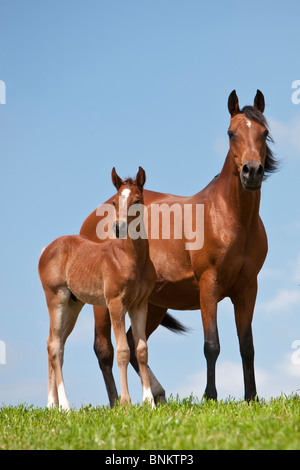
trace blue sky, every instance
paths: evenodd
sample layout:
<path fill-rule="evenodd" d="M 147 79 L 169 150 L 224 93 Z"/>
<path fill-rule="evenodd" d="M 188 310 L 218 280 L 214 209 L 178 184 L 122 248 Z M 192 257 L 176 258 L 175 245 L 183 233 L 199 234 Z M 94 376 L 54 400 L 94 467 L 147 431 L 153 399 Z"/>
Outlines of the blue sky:
<path fill-rule="evenodd" d="M 109 175 L 114 165 L 121 176 L 135 175 L 139 164 L 145 168 L 147 175 L 146 188 L 182 195 L 194 194 L 204 187 L 221 169 L 228 147 L 226 134 L 229 122 L 226 99 L 233 89 L 237 90 L 241 105 L 252 104 L 257 87 L 265 94 L 267 116 L 275 142 L 273 149 L 281 161 L 281 170 L 265 183 L 262 190 L 261 214 L 269 238 L 269 253 L 259 278 L 259 293 L 253 323 L 258 394 L 267 398 L 300 389 L 300 366 L 295 359 L 294 341 L 300 340 L 300 216 L 299 212 L 300 136 L 300 106 L 292 103 L 292 81 L 300 79 L 299 60 L 299 2 L 244 1 L 156 0 L 82 0 L 46 1 L 0 0 L 0 79 L 6 83 L 6 104 L 0 104 L 1 212 L 1 279 L 0 340 L 6 344 L 6 365 L 0 364 L 0 403 L 13 404 L 24 402 L 44 407 L 47 396 L 47 355 L 48 315 L 37 272 L 37 265 L 41 249 L 59 235 L 78 233 L 86 216 L 114 192 Z M 175 316 L 193 329 L 189 336 L 178 336 L 159 328 L 149 341 L 149 364 L 169 395 L 203 395 L 206 370 L 200 312 L 173 312 Z M 86 305 L 66 346 L 64 372 L 68 398 L 75 407 L 89 403 L 96 405 L 108 404 L 105 387 L 93 350 L 93 315 L 91 306 Z M 221 352 L 217 367 L 217 386 L 220 398 L 243 396 L 242 371 L 232 309 L 229 300 L 220 303 L 218 317 Z M 136 374 L 129 370 L 129 387 L 134 402 L 141 400 L 141 387 Z M 114 365 L 115 379 L 119 385 L 119 371 Z"/>

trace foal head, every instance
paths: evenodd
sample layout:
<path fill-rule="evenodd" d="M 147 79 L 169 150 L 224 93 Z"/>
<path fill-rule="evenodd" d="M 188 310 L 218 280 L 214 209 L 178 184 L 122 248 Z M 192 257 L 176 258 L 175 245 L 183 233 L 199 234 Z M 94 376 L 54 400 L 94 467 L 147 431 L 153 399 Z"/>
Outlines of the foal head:
<path fill-rule="evenodd" d="M 244 189 L 254 191 L 260 189 L 263 179 L 270 173 L 276 170 L 276 162 L 270 149 L 266 141 L 273 141 L 269 134 L 268 125 L 266 120 L 263 114 L 265 106 L 265 102 L 263 94 L 258 89 L 254 101 L 254 106 L 246 106 L 240 111 L 238 98 L 234 89 L 230 95 L 228 101 L 228 108 L 231 115 L 231 119 L 228 132 L 230 143 L 230 152 L 235 174 L 239 174 L 242 185 Z"/>
<path fill-rule="evenodd" d="M 128 225 L 135 216 L 131 215 L 129 210 L 132 205 L 143 205 L 144 202 L 143 197 L 143 189 L 146 179 L 145 170 L 140 166 L 135 180 L 129 178 L 122 180 L 118 175 L 114 167 L 112 170 L 112 181 L 117 190 L 117 193 L 112 202 L 116 210 L 116 219 L 113 226 L 117 238 L 125 238 L 127 234 Z"/>

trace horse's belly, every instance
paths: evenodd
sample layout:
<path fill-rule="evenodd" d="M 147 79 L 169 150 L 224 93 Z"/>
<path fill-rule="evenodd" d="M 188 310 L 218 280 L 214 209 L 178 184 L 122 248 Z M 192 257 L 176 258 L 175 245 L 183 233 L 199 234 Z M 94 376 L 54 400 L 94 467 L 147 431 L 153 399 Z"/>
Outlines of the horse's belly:
<path fill-rule="evenodd" d="M 150 303 L 161 307 L 174 309 L 177 310 L 193 310 L 199 308 L 199 289 L 197 283 L 194 283 L 192 279 L 184 279 L 184 280 L 173 282 L 169 282 L 165 280 L 158 280 L 150 296 Z"/>

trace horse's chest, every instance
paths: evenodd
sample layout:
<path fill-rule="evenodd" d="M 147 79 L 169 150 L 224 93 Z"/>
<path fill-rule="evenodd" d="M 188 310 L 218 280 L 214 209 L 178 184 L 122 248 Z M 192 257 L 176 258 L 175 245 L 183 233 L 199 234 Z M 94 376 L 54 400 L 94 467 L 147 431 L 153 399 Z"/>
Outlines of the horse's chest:
<path fill-rule="evenodd" d="M 256 253 L 248 239 L 242 232 L 238 236 L 231 240 L 229 244 L 224 247 L 217 263 L 217 278 L 221 289 L 224 293 L 226 295 L 229 289 L 236 285 L 237 282 L 247 282 L 257 271 L 257 265 L 258 265 Z"/>

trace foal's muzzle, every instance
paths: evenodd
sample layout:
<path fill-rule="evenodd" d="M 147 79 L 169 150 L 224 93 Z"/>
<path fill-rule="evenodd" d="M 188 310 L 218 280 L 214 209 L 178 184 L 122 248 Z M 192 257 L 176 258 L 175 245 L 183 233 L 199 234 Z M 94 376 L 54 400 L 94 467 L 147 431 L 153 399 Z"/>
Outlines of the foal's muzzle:
<path fill-rule="evenodd" d="M 127 223 L 124 221 L 113 222 L 113 229 L 115 233 L 117 238 L 126 238 L 127 232 Z"/>
<path fill-rule="evenodd" d="M 247 161 L 243 166 L 240 173 L 240 177 L 244 190 L 250 190 L 254 191 L 260 189 L 262 183 L 264 172 L 264 168 L 262 164 L 256 161 Z"/>

